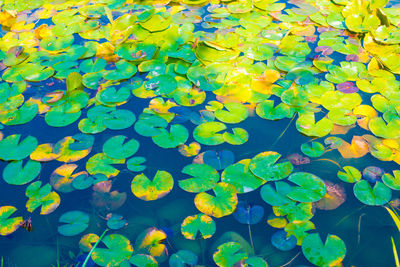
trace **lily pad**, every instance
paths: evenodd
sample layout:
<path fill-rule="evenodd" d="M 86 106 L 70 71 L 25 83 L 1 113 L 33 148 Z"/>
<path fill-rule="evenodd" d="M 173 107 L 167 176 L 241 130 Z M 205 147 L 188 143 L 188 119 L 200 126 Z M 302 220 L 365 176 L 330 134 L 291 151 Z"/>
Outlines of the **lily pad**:
<path fill-rule="evenodd" d="M 276 232 L 272 235 L 271 240 L 272 245 L 278 249 L 282 251 L 289 251 L 296 247 L 297 241 L 296 237 L 293 235 L 288 235 L 285 231 L 281 230 L 281 231 Z"/>
<path fill-rule="evenodd" d="M 104 143 L 103 148 L 103 152 L 109 157 L 115 159 L 120 159 L 118 160 L 124 159 L 130 157 L 136 153 L 139 148 L 139 143 L 136 139 L 132 139 L 126 142 L 124 141 L 128 138 L 127 137 L 122 135 L 118 135 L 110 138 Z"/>
<path fill-rule="evenodd" d="M 393 170 L 393 175 L 386 173 L 382 176 L 382 180 L 385 185 L 394 190 L 400 190 L 400 171 L 398 170 Z"/>
<path fill-rule="evenodd" d="M 196 193 L 206 191 L 212 189 L 216 184 L 219 180 L 219 175 L 217 171 L 212 167 L 206 164 L 189 164 L 182 169 L 182 173 L 183 173 L 194 177 L 182 180 L 178 181 L 180 187 L 184 190 L 190 192 Z"/>
<path fill-rule="evenodd" d="M 236 211 L 233 214 L 234 218 L 239 222 L 243 224 L 246 224 L 251 225 L 256 224 L 261 221 L 264 215 L 264 209 L 262 206 L 249 204 L 243 201 L 239 201 L 237 205 Z"/>
<path fill-rule="evenodd" d="M 169 264 L 170 266 L 179 267 L 183 267 L 187 265 L 185 264 L 193 266 L 197 264 L 198 260 L 198 256 L 191 251 L 187 250 L 179 250 L 179 251 L 171 255 L 169 259 Z"/>
<path fill-rule="evenodd" d="M 318 157 L 322 155 L 325 151 L 325 149 L 323 145 L 321 143 L 317 142 L 312 142 L 311 144 L 307 143 L 303 143 L 301 146 L 301 151 L 306 155 L 310 157 Z"/>
<path fill-rule="evenodd" d="M 75 210 L 77 211 L 70 211 L 63 214 L 59 219 L 60 226 L 58 226 L 58 232 L 63 235 L 66 236 L 74 236 L 79 234 L 86 230 L 88 226 L 89 222 L 89 215 L 81 211 Z"/>
<path fill-rule="evenodd" d="M 237 263 L 248 258 L 247 254 L 243 252 L 241 252 L 241 248 L 239 243 L 235 242 L 228 242 L 219 246 L 217 251 L 214 253 L 213 258 L 217 266 L 224 267 L 234 267 L 236 263 Z"/>
<path fill-rule="evenodd" d="M 376 182 L 373 188 L 371 186 L 366 180 L 359 180 L 354 186 L 354 193 L 357 198 L 358 199 L 363 203 L 367 205 L 373 205 L 378 206 L 383 205 L 390 201 L 392 194 L 391 190 L 385 185 L 381 182 Z"/>
<path fill-rule="evenodd" d="M 41 164 L 38 162 L 32 160 L 28 160 L 23 167 L 23 160 L 13 161 L 7 164 L 3 171 L 3 178 L 8 184 L 17 185 L 21 185 L 29 183 L 35 179 L 39 174 L 41 170 Z"/>
<path fill-rule="evenodd" d="M 208 215 L 218 218 L 229 215 L 229 214 L 233 213 L 236 207 L 238 200 L 235 187 L 230 184 L 221 182 L 216 184 L 213 190 L 215 194 L 215 197 L 208 194 L 209 193 L 202 192 L 196 195 L 194 202 L 198 210 Z"/>
<path fill-rule="evenodd" d="M 103 266 L 118 266 L 122 262 L 129 259 L 133 252 L 133 248 L 128 238 L 122 235 L 116 234 L 111 234 L 106 236 L 102 239 L 102 243 L 107 247 L 103 248 L 96 247 L 93 251 L 91 257 L 94 262 L 98 265 Z"/>
<path fill-rule="evenodd" d="M 21 217 L 14 217 L 10 218 L 11 215 L 17 210 L 15 207 L 11 206 L 1 206 L 0 209 L 0 235 L 5 236 L 10 234 L 16 231 L 19 227 L 23 220 L 23 218 Z"/>
<path fill-rule="evenodd" d="M 143 174 L 136 175 L 132 181 L 131 185 L 131 189 L 134 195 L 139 198 L 143 200 L 148 201 L 156 200 L 163 197 L 171 191 L 173 187 L 174 181 L 172 177 L 168 172 L 164 171 L 157 171 L 152 181 L 148 179 L 146 175 L 142 173 Z"/>
<path fill-rule="evenodd" d="M 206 239 L 211 238 L 214 234 L 216 230 L 216 225 L 213 219 L 210 217 L 204 214 L 199 214 L 195 215 L 186 217 L 182 223 L 181 228 L 182 235 L 187 239 L 194 240 L 195 240 L 199 234 L 201 238 Z"/>
<path fill-rule="evenodd" d="M 302 244 L 302 251 L 305 257 L 312 263 L 318 266 L 332 266 L 340 264 L 344 258 L 346 254 L 346 247 L 344 242 L 337 236 L 329 234 L 327 237 L 325 244 L 323 244 L 321 239 L 318 233 L 313 233 L 315 234 L 310 234 L 305 237 Z"/>
<path fill-rule="evenodd" d="M 293 169 L 293 165 L 289 161 L 278 163 L 277 162 L 281 156 L 279 153 L 272 151 L 267 151 L 259 154 L 252 158 L 249 167 L 250 171 L 256 176 L 261 178 L 266 181 L 275 181 L 283 179 L 287 177 L 291 173 Z"/>
<path fill-rule="evenodd" d="M 0 141 L 0 159 L 8 161 L 11 160 L 21 160 L 27 157 L 37 148 L 38 142 L 36 138 L 32 136 L 28 136 L 24 139 L 20 141 L 22 135 L 18 134 L 13 134 L 15 135 L 10 135 Z"/>
<path fill-rule="evenodd" d="M 302 172 L 298 172 L 291 174 L 288 180 L 298 185 L 300 187 L 292 187 L 291 191 L 286 195 L 293 200 L 301 202 L 315 202 L 321 199 L 325 194 L 327 189 L 323 181 L 318 177 L 310 173 Z"/>

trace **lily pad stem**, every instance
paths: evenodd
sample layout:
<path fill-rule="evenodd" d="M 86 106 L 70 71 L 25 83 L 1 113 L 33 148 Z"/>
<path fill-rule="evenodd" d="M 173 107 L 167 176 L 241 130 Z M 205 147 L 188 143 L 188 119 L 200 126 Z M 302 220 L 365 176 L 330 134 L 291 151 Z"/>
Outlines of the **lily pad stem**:
<path fill-rule="evenodd" d="M 102 234 L 95 244 L 94 245 L 88 254 L 84 262 L 83 263 L 82 267 L 86 267 L 86 265 L 90 258 L 92 253 L 93 253 L 94 250 L 100 242 L 106 233 L 107 231 L 108 233 L 109 229 L 106 229 Z"/>
<path fill-rule="evenodd" d="M 252 248 L 254 253 L 255 253 L 254 245 L 252 237 L 251 227 L 249 223 L 248 226 L 248 228 L 250 241 L 251 245 Z"/>

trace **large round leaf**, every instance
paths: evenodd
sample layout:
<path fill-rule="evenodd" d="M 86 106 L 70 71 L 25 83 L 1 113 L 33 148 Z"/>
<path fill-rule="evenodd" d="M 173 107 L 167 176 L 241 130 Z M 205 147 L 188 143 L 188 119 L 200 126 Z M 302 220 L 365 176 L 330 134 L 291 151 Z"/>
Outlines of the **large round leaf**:
<path fill-rule="evenodd" d="M 261 178 L 266 181 L 274 181 L 283 179 L 287 177 L 291 173 L 293 169 L 293 165 L 289 161 L 278 163 L 276 163 L 281 156 L 279 153 L 272 151 L 267 151 L 259 154 L 252 158 L 250 162 L 249 168 L 254 175 Z"/>
<path fill-rule="evenodd" d="M 359 180 L 354 186 L 354 193 L 357 198 L 363 203 L 369 205 L 383 205 L 390 201 L 392 194 L 391 190 L 386 185 L 381 182 L 376 182 L 373 188 L 371 186 L 368 181 L 364 180 Z"/>
<path fill-rule="evenodd" d="M 11 206 L 1 206 L 0 209 L 0 235 L 4 236 L 12 233 L 18 229 L 23 219 L 22 217 L 16 217 L 10 218 L 11 215 L 17 210 L 15 207 Z"/>
<path fill-rule="evenodd" d="M 3 178 L 8 184 L 17 185 L 21 185 L 26 184 L 30 182 L 36 178 L 39 174 L 41 170 L 41 164 L 38 162 L 32 160 L 28 160 L 23 167 L 23 160 L 13 161 L 7 164 L 3 171 Z"/>
<path fill-rule="evenodd" d="M 324 182 L 318 177 L 310 173 L 302 172 L 298 172 L 290 175 L 291 176 L 287 179 L 300 187 L 292 187 L 292 190 L 286 195 L 293 200 L 301 202 L 315 202 L 323 198 L 327 190 Z"/>
<path fill-rule="evenodd" d="M 79 234 L 83 232 L 88 227 L 89 221 L 89 215 L 81 211 L 70 211 L 63 214 L 59 219 L 60 226 L 58 226 L 58 232 L 63 235 L 66 236 L 74 236 Z"/>
<path fill-rule="evenodd" d="M 102 266 L 119 266 L 119 264 L 125 260 L 129 260 L 129 259 L 133 252 L 133 248 L 128 238 L 122 235 L 116 234 L 111 234 L 106 236 L 102 239 L 102 243 L 107 247 L 103 248 L 96 247 L 93 251 L 91 257 L 96 264 Z"/>
<path fill-rule="evenodd" d="M 302 247 L 302 251 L 305 257 L 312 263 L 318 266 L 336 266 L 340 264 L 344 258 L 346 254 L 346 247 L 344 242 L 337 236 L 329 234 L 326 240 L 325 244 L 323 244 L 320 237 L 318 233 L 314 233 L 306 236 L 303 240 Z"/>
<path fill-rule="evenodd" d="M 199 233 L 201 238 L 206 239 L 211 238 L 214 234 L 216 230 L 216 225 L 212 218 L 206 215 L 202 214 L 199 214 L 195 215 L 186 217 L 182 223 L 181 227 L 181 231 L 184 237 L 187 239 L 195 240 Z"/>
<path fill-rule="evenodd" d="M 164 171 L 157 171 L 152 181 L 143 173 L 138 175 L 133 178 L 131 185 L 131 189 L 134 195 L 139 198 L 143 200 L 150 201 L 158 199 L 163 197 L 171 191 L 173 187 L 174 181 L 172 177 L 168 172 Z"/>
<path fill-rule="evenodd" d="M 194 202 L 198 210 L 208 215 L 218 218 L 228 215 L 234 212 L 235 209 L 238 202 L 238 199 L 236 194 L 236 190 L 234 186 L 230 184 L 221 182 L 217 184 L 213 189 L 214 193 L 215 193 L 215 197 L 208 194 L 209 193 L 202 192 L 196 195 Z"/>
<path fill-rule="evenodd" d="M 137 140 L 133 139 L 130 140 L 125 143 L 125 141 L 127 137 L 122 135 L 118 135 L 110 138 L 104 143 L 103 148 L 103 152 L 109 157 L 116 159 L 124 159 L 130 157 L 136 153 L 139 147 L 139 143 Z"/>
<path fill-rule="evenodd" d="M 219 175 L 217 171 L 212 167 L 206 164 L 189 164 L 183 168 L 182 173 L 183 173 L 194 177 L 182 180 L 178 181 L 180 187 L 184 190 L 190 192 L 197 193 L 210 190 L 215 186 L 219 179 Z"/>
<path fill-rule="evenodd" d="M 225 124 L 224 124 L 220 122 L 205 122 L 196 127 L 193 132 L 194 139 L 198 142 L 205 145 L 218 145 L 225 142 L 222 134 L 218 132 L 225 130 L 226 128 Z"/>
<path fill-rule="evenodd" d="M 28 136 L 24 139 L 20 141 L 22 135 L 18 134 L 14 134 L 6 137 L 0 141 L 0 158 L 7 161 L 12 160 L 21 160 L 27 157 L 36 149 L 38 142 L 36 138 L 32 136 Z"/>

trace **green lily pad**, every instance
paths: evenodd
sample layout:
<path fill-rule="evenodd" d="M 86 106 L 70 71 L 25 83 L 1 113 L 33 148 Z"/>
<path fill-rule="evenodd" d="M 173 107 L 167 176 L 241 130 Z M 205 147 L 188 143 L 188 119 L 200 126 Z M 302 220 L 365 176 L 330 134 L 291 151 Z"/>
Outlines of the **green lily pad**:
<path fill-rule="evenodd" d="M 233 267 L 239 262 L 243 260 L 246 260 L 248 257 L 247 253 L 242 252 L 240 244 L 236 242 L 228 242 L 218 246 L 218 251 L 216 251 L 213 255 L 214 262 L 215 262 L 217 266 L 224 267 Z"/>
<path fill-rule="evenodd" d="M 74 236 L 79 234 L 86 230 L 88 226 L 89 222 L 89 216 L 88 214 L 81 211 L 76 210 L 74 211 L 70 211 L 63 214 L 59 219 L 60 226 L 58 226 L 58 231 L 61 235 L 68 236 Z"/>
<path fill-rule="evenodd" d="M 343 168 L 344 172 L 342 171 L 338 171 L 337 176 L 340 179 L 345 182 L 352 183 L 358 182 L 361 178 L 362 176 L 359 170 L 354 167 L 350 166 L 344 166 Z"/>
<path fill-rule="evenodd" d="M 22 135 L 18 134 L 14 134 L 6 137 L 0 141 L 0 159 L 8 161 L 13 160 L 21 160 L 27 157 L 37 148 L 38 142 L 36 138 L 32 136 L 28 136 L 24 139 L 20 141 Z"/>
<path fill-rule="evenodd" d="M 134 113 L 129 110 L 115 110 L 105 116 L 103 122 L 104 126 L 112 130 L 120 130 L 128 128 L 132 126 L 136 120 L 136 117 Z"/>
<path fill-rule="evenodd" d="M 305 221 L 311 219 L 313 216 L 312 208 L 312 203 L 297 203 L 293 201 L 290 202 L 282 206 L 275 206 L 273 207 L 273 211 L 276 216 L 285 216 L 285 214 L 290 223 L 291 222 Z"/>
<path fill-rule="evenodd" d="M 275 181 L 283 179 L 287 177 L 291 173 L 293 169 L 293 165 L 289 161 L 278 163 L 276 163 L 281 156 L 279 153 L 272 151 L 267 151 L 259 154 L 252 158 L 250 162 L 249 168 L 252 173 L 258 177 L 266 181 Z"/>
<path fill-rule="evenodd" d="M 311 142 L 311 144 L 309 143 L 303 143 L 301 146 L 301 151 L 306 155 L 310 157 L 318 157 L 322 155 L 325 151 L 325 149 L 323 145 L 321 143 L 317 142 Z"/>
<path fill-rule="evenodd" d="M 339 265 L 345 257 L 346 253 L 346 247 L 344 242 L 337 236 L 329 234 L 327 237 L 325 244 L 323 244 L 321 239 L 318 233 L 313 233 L 315 234 L 310 234 L 305 237 L 302 244 L 302 251 L 305 257 L 312 263 L 318 266 L 332 266 Z"/>
<path fill-rule="evenodd" d="M 131 256 L 133 252 L 133 248 L 128 238 L 122 235 L 116 234 L 111 234 L 106 236 L 102 239 L 102 243 L 107 247 L 103 248 L 96 247 L 91 255 L 92 260 L 99 266 L 119 266 L 124 260 L 128 260 Z"/>
<path fill-rule="evenodd" d="M 144 254 L 135 254 L 130 258 L 129 262 L 135 266 L 140 267 L 157 267 L 158 265 L 157 261 L 155 260 L 153 256 Z"/>
<path fill-rule="evenodd" d="M 162 133 L 161 129 L 167 127 L 168 123 L 165 119 L 157 115 L 153 114 L 141 113 L 143 114 L 140 114 L 137 122 L 135 123 L 134 128 L 137 133 L 143 136 L 152 137 L 152 136 L 156 136 Z"/>
<path fill-rule="evenodd" d="M 124 143 L 127 138 L 127 137 L 122 135 L 118 135 L 110 138 L 104 143 L 103 148 L 103 152 L 109 157 L 115 159 L 124 159 L 130 157 L 136 153 L 139 148 L 139 143 L 137 140 L 133 139 L 130 140 L 125 143 Z"/>
<path fill-rule="evenodd" d="M 187 250 L 179 250 L 179 251 L 171 255 L 169 259 L 169 265 L 172 266 L 181 267 L 185 267 L 186 265 L 187 264 L 193 266 L 197 264 L 198 260 L 198 256 L 191 251 Z"/>
<path fill-rule="evenodd" d="M 217 119 L 225 123 L 230 123 L 234 124 L 235 123 L 239 123 L 243 121 L 248 117 L 249 113 L 248 109 L 242 104 L 240 103 L 233 102 L 229 102 L 224 104 L 224 107 L 228 110 L 219 109 L 214 112 L 215 115 Z"/>
<path fill-rule="evenodd" d="M 10 234 L 16 231 L 19 227 L 23 220 L 22 216 L 18 217 L 14 217 L 10 218 L 11 215 L 17 210 L 15 207 L 11 206 L 1 206 L 0 209 L 0 235 L 5 236 Z"/>
<path fill-rule="evenodd" d="M 195 240 L 199 233 L 201 238 L 206 239 L 211 238 L 214 234 L 216 230 L 216 224 L 212 218 L 204 214 L 199 214 L 195 215 L 186 217 L 182 223 L 181 228 L 182 235 L 183 235 L 186 239 Z"/>
<path fill-rule="evenodd" d="M 89 173 L 89 174 L 94 175 L 100 173 L 105 175 L 108 177 L 116 176 L 119 174 L 119 170 L 112 166 L 112 164 L 123 164 L 125 163 L 125 159 L 116 159 L 108 157 L 105 153 L 99 153 L 94 155 L 90 158 L 89 159 L 86 164 L 86 168 Z"/>
<path fill-rule="evenodd" d="M 275 183 L 275 190 L 271 183 L 269 183 L 265 185 L 261 188 L 260 193 L 261 196 L 264 201 L 272 206 L 282 206 L 291 202 L 293 201 L 286 196 L 292 191 L 292 187 L 287 183 L 282 181 L 278 181 L 276 182 Z"/>
<path fill-rule="evenodd" d="M 382 176 L 382 180 L 385 185 L 394 190 L 400 190 L 400 170 L 393 170 L 393 175 L 386 173 Z"/>
<path fill-rule="evenodd" d="M 153 142 L 159 146 L 159 147 L 166 148 L 174 148 L 185 143 L 187 140 L 189 136 L 188 130 L 182 125 L 178 124 L 174 124 L 170 126 L 170 131 L 169 133 L 166 129 L 160 128 L 159 130 L 160 132 L 161 133 L 157 135 L 152 137 Z"/>
<path fill-rule="evenodd" d="M 230 184 L 220 182 L 222 183 L 217 183 L 213 190 L 215 194 L 215 197 L 208 194 L 204 192 L 197 194 L 194 201 L 196 206 L 199 211 L 211 216 L 218 218 L 229 215 L 229 214 L 233 213 L 235 209 L 238 202 L 238 199 L 236 194 L 236 190 L 234 186 Z"/>
<path fill-rule="evenodd" d="M 360 180 L 355 184 L 353 189 L 354 191 L 355 196 L 363 203 L 367 205 L 373 205 L 378 206 L 383 205 L 390 201 L 392 194 L 391 190 L 386 185 L 381 182 L 376 182 L 373 188 L 371 186 L 368 181 L 364 180 Z"/>
<path fill-rule="evenodd" d="M 146 158 L 142 157 L 133 157 L 126 161 L 127 167 L 128 169 L 133 172 L 140 172 L 147 168 L 146 167 L 145 165 L 139 165 L 146 161 Z"/>
<path fill-rule="evenodd" d="M 29 198 L 26 205 L 28 212 L 32 212 L 41 205 L 41 210 L 40 214 L 44 215 L 49 214 L 55 210 L 60 204 L 60 196 L 55 192 L 51 192 L 51 184 L 46 184 L 41 188 L 42 183 L 41 181 L 37 181 L 30 184 L 26 189 L 25 195 Z"/>
<path fill-rule="evenodd" d="M 107 224 L 108 228 L 115 230 L 121 229 L 122 227 L 126 226 L 127 222 L 126 221 L 123 217 L 124 216 L 117 214 L 113 213 L 112 212 L 111 217 L 110 216 L 107 220 Z"/>
<path fill-rule="evenodd" d="M 224 140 L 228 143 L 232 145 L 241 145 L 247 142 L 249 138 L 248 132 L 245 130 L 241 128 L 237 127 L 232 129 L 233 133 L 225 132 L 222 135 Z"/>
<path fill-rule="evenodd" d="M 131 184 L 131 189 L 134 195 L 139 198 L 143 200 L 148 201 L 156 200 L 163 197 L 171 191 L 174 185 L 174 181 L 172 177 L 168 172 L 164 171 L 157 171 L 152 181 L 143 173 L 135 176 Z"/>
<path fill-rule="evenodd" d="M 324 182 L 318 177 L 310 173 L 302 172 L 296 172 L 289 176 L 288 180 L 298 185 L 300 187 L 292 187 L 291 191 L 286 196 L 295 201 L 302 202 L 315 202 L 323 198 L 326 192 L 326 186 Z"/>
<path fill-rule="evenodd" d="M 200 143 L 206 145 L 217 145 L 221 144 L 225 142 L 223 136 L 224 135 L 218 132 L 225 130 L 226 129 L 226 125 L 220 122 L 216 122 L 212 121 L 213 122 L 205 122 L 199 125 L 194 129 L 193 134 L 195 140 Z"/>
<path fill-rule="evenodd" d="M 182 180 L 178 180 L 179 187 L 188 192 L 197 193 L 207 191 L 213 188 L 219 180 L 219 175 L 217 171 L 212 167 L 206 164 L 189 164 L 182 169 L 182 173 L 183 173 L 194 177 Z"/>
<path fill-rule="evenodd" d="M 315 120 L 314 113 L 308 113 L 300 115 L 296 122 L 296 127 L 298 131 L 304 134 L 309 136 L 322 137 L 329 134 L 331 131 L 333 127 L 333 122 L 326 118 L 323 118 L 317 122 L 315 122 Z"/>
<path fill-rule="evenodd" d="M 6 125 L 19 125 L 27 123 L 31 121 L 36 115 L 39 109 L 37 104 L 29 101 L 27 101 L 18 109 L 14 110 L 7 113 L 3 123 Z"/>
<path fill-rule="evenodd" d="M 236 188 L 237 193 L 246 193 L 251 192 L 255 190 L 265 183 L 264 180 L 254 175 L 249 169 L 250 159 L 245 159 L 240 161 L 225 168 L 221 175 L 221 181 L 231 184 Z"/>
<path fill-rule="evenodd" d="M 155 95 L 165 95 L 170 93 L 174 91 L 177 87 L 177 81 L 170 75 L 164 74 L 152 78 L 144 83 L 146 90 L 154 90 Z"/>
<path fill-rule="evenodd" d="M 274 100 L 263 100 L 265 101 L 259 103 L 256 108 L 256 111 L 257 115 L 264 119 L 271 120 L 279 120 L 290 116 L 291 112 L 290 106 L 284 103 L 280 103 L 276 106 L 274 108 Z"/>
<path fill-rule="evenodd" d="M 23 167 L 23 160 L 13 161 L 7 164 L 7 165 L 3 170 L 3 178 L 8 184 L 17 185 L 21 185 L 29 183 L 35 179 L 39 174 L 41 170 L 41 165 L 38 161 L 28 160 Z"/>

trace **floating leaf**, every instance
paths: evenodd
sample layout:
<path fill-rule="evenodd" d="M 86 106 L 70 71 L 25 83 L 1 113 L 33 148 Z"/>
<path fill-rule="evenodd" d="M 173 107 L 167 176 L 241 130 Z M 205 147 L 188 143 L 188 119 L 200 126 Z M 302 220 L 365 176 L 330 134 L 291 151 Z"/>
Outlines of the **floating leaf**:
<path fill-rule="evenodd" d="M 293 165 L 289 161 L 278 163 L 276 163 L 281 156 L 279 153 L 272 151 L 267 151 L 259 154 L 252 158 L 250 163 L 249 168 L 253 174 L 261 178 L 266 181 L 275 181 L 283 179 L 287 177 L 291 173 L 293 169 Z"/>
<path fill-rule="evenodd" d="M 346 254 L 346 247 L 344 242 L 338 237 L 334 235 L 329 234 L 324 245 L 318 233 L 310 234 L 305 237 L 302 244 L 302 251 L 305 257 L 312 263 L 318 266 L 334 266 L 340 264 L 344 258 Z"/>
<path fill-rule="evenodd" d="M 310 157 L 318 157 L 322 155 L 325 151 L 325 149 L 323 145 L 321 143 L 317 142 L 312 142 L 311 145 L 308 143 L 303 143 L 301 146 L 301 151 L 306 155 Z"/>
<path fill-rule="evenodd" d="M 281 231 L 276 232 L 272 235 L 271 240 L 272 245 L 278 249 L 282 251 L 287 251 L 291 250 L 296 246 L 297 242 L 297 241 L 296 237 L 292 235 L 288 235 L 285 231 L 281 230 Z"/>
<path fill-rule="evenodd" d="M 187 264 L 193 266 L 197 264 L 198 260 L 198 256 L 191 251 L 187 250 L 179 250 L 179 251 L 171 255 L 169 259 L 169 264 L 170 266 L 183 267 Z"/>
<path fill-rule="evenodd" d="M 346 198 L 346 195 L 344 187 L 339 184 L 333 184 L 332 182 L 328 181 L 324 181 L 326 188 L 327 188 L 326 193 L 322 199 L 316 202 L 316 205 L 318 209 L 327 210 L 331 210 L 335 209 L 345 202 Z"/>
<path fill-rule="evenodd" d="M 225 130 L 227 128 L 226 127 L 223 123 L 219 122 L 204 122 L 195 128 L 193 132 L 194 139 L 198 142 L 205 145 L 217 145 L 225 142 L 222 134 L 218 132 Z"/>
<path fill-rule="evenodd" d="M 101 266 L 117 266 L 125 260 L 128 260 L 131 256 L 133 252 L 133 248 L 129 240 L 125 236 L 117 234 L 111 234 L 106 236 L 102 239 L 102 243 L 107 247 L 105 248 L 95 248 L 91 256 L 91 257 L 95 263 Z"/>
<path fill-rule="evenodd" d="M 23 167 L 23 160 L 13 161 L 7 164 L 7 165 L 3 170 L 3 178 L 8 184 L 17 185 L 21 185 L 29 183 L 35 179 L 39 174 L 41 170 L 41 164 L 38 162 L 32 160 L 28 160 Z"/>
<path fill-rule="evenodd" d="M 241 252 L 241 248 L 239 243 L 235 242 L 228 242 L 223 244 L 218 247 L 218 251 L 215 252 L 213 256 L 214 261 L 218 266 L 223 267 L 233 267 L 237 263 L 248 258 L 248 254 Z"/>
<path fill-rule="evenodd" d="M 337 176 L 340 179 L 345 182 L 352 183 L 356 182 L 360 180 L 362 175 L 361 174 L 355 167 L 349 166 L 344 166 L 343 168 L 344 172 L 342 171 L 338 171 Z"/>
<path fill-rule="evenodd" d="M 218 218 L 228 215 L 234 212 L 235 209 L 238 202 L 236 191 L 235 187 L 230 184 L 220 182 L 222 183 L 217 183 L 213 189 L 214 193 L 215 193 L 215 197 L 208 194 L 204 192 L 197 194 L 194 201 L 196 206 L 198 210 L 208 215 Z"/>
<path fill-rule="evenodd" d="M 157 171 L 152 181 L 143 173 L 135 176 L 131 184 L 131 189 L 134 195 L 139 198 L 146 201 L 150 201 L 158 199 L 163 197 L 171 191 L 173 187 L 174 182 L 172 176 L 168 172 L 164 171 Z"/>
<path fill-rule="evenodd" d="M 391 198 L 392 194 L 390 188 L 389 188 L 381 182 L 376 182 L 373 188 L 371 186 L 366 180 L 359 180 L 354 186 L 354 193 L 357 198 L 358 199 L 363 203 L 369 205 L 375 205 L 377 206 L 386 204 Z"/>
<path fill-rule="evenodd" d="M 183 167 L 182 173 L 189 175 L 194 177 L 187 179 L 178 181 L 180 187 L 184 190 L 190 192 L 196 193 L 206 191 L 211 189 L 215 186 L 219 179 L 219 175 L 217 171 L 212 167 L 206 164 L 191 164 Z"/>
<path fill-rule="evenodd" d="M 287 196 L 292 190 L 292 188 L 288 183 L 280 181 L 276 182 L 275 183 L 275 188 L 277 189 L 274 189 L 271 183 L 269 183 L 263 186 L 260 191 L 261 196 L 264 201 L 272 206 L 282 206 L 291 202 L 293 202 Z"/>
<path fill-rule="evenodd" d="M 70 211 L 63 214 L 59 219 L 60 226 L 58 226 L 58 232 L 63 235 L 66 236 L 74 236 L 79 234 L 86 230 L 88 226 L 89 222 L 89 215 L 81 211 L 75 210 L 77 211 Z"/>
<path fill-rule="evenodd" d="M 36 138 L 32 136 L 28 136 L 20 142 L 21 134 L 14 134 L 0 140 L 0 159 L 8 161 L 11 160 L 21 160 L 29 156 L 36 148 L 38 143 Z"/>
<path fill-rule="evenodd" d="M 326 191 L 326 187 L 323 181 L 318 177 L 310 173 L 302 172 L 296 172 L 289 176 L 288 180 L 298 185 L 300 187 L 292 187 L 291 191 L 286 195 L 293 200 L 301 202 L 314 202 L 319 200 L 325 195 Z"/>
<path fill-rule="evenodd" d="M 118 135 L 110 138 L 104 143 L 103 147 L 103 151 L 108 157 L 121 160 L 130 157 L 136 153 L 139 147 L 139 143 L 137 140 L 133 139 L 130 140 L 125 143 L 125 141 L 127 137 L 122 135 Z"/>
<path fill-rule="evenodd" d="M 163 148 L 174 148 L 185 143 L 189 136 L 188 130 L 182 125 L 178 124 L 172 124 L 170 130 L 169 134 L 166 129 L 160 128 L 160 134 L 157 135 L 152 137 L 153 142 L 159 146 Z"/>
<path fill-rule="evenodd" d="M 100 173 L 106 175 L 107 177 L 116 176 L 118 175 L 119 171 L 119 170 L 113 167 L 112 164 L 123 164 L 125 163 L 125 159 L 114 159 L 109 157 L 103 153 L 99 153 L 94 155 L 87 161 L 86 166 L 87 171 L 92 175 Z"/>
<path fill-rule="evenodd" d="M 60 204 L 60 196 L 55 192 L 51 192 L 51 188 L 50 184 L 46 184 L 41 188 L 42 183 L 41 181 L 37 181 L 30 184 L 26 189 L 25 195 L 29 198 L 26 205 L 28 212 L 32 212 L 41 205 L 41 210 L 40 214 L 44 215 L 49 214 L 55 210 Z"/>
<path fill-rule="evenodd" d="M 228 166 L 232 164 L 234 161 L 234 153 L 228 150 L 223 150 L 218 152 L 213 150 L 209 150 L 203 153 L 203 162 L 213 167 L 218 171 L 224 169 Z"/>
<path fill-rule="evenodd" d="M 196 214 L 198 215 L 190 216 L 186 217 L 182 223 L 181 227 L 181 231 L 184 237 L 187 239 L 195 240 L 198 234 L 199 232 L 201 237 L 201 238 L 206 239 L 211 238 L 215 232 L 216 230 L 216 225 L 212 218 L 206 215 L 202 214 Z"/>
<path fill-rule="evenodd" d="M 382 176 L 382 180 L 385 185 L 394 190 L 400 190 L 400 171 L 398 170 L 393 170 L 393 175 L 386 173 Z"/>
<path fill-rule="evenodd" d="M 135 243 L 135 247 L 137 252 L 146 254 L 150 255 L 154 257 L 160 257 L 167 253 L 167 247 L 162 243 L 167 237 L 166 233 L 154 227 L 153 228 L 149 228 L 142 232 L 137 238 Z"/>
<path fill-rule="evenodd" d="M 266 182 L 264 180 L 254 175 L 249 169 L 250 159 L 244 159 L 235 164 L 229 166 L 222 172 L 221 177 L 221 181 L 232 184 L 236 189 L 237 193 L 245 193 L 250 192 L 255 190 Z"/>
<path fill-rule="evenodd" d="M 248 204 L 247 203 L 243 201 L 239 201 L 237 205 L 236 210 L 233 214 L 234 218 L 239 222 L 243 224 L 247 224 L 251 225 L 256 224 L 261 221 L 264 215 L 264 208 L 258 205 L 254 205 Z"/>
<path fill-rule="evenodd" d="M 5 236 L 10 234 L 16 231 L 19 227 L 23 220 L 23 218 L 21 217 L 14 217 L 10 218 L 11 215 L 17 210 L 15 207 L 11 206 L 1 206 L 0 209 L 0 235 Z"/>
<path fill-rule="evenodd" d="M 366 180 L 372 183 L 374 183 L 381 180 L 381 179 L 384 174 L 384 170 L 378 167 L 374 166 L 369 166 L 365 168 L 362 173 L 362 177 Z"/>

